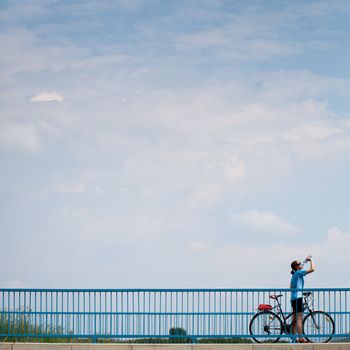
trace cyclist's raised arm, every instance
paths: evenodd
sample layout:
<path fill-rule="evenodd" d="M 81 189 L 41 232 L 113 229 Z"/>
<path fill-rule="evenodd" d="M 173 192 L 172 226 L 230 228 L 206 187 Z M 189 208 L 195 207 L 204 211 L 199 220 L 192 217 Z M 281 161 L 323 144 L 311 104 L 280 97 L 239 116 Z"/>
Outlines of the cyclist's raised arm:
<path fill-rule="evenodd" d="M 308 270 L 306 270 L 306 274 L 307 274 L 311 273 L 315 271 L 315 265 L 312 259 L 313 258 L 308 258 L 305 260 L 310 261 L 310 266 Z"/>

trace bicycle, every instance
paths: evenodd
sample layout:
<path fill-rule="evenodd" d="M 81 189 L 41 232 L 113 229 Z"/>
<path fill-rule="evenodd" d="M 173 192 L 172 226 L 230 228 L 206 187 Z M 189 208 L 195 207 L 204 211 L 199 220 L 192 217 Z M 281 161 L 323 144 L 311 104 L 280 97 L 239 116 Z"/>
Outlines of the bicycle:
<path fill-rule="evenodd" d="M 260 304 L 258 308 L 259 311 L 254 315 L 249 324 L 249 331 L 256 343 L 266 342 L 276 342 L 281 338 L 282 334 L 291 334 L 292 338 L 296 335 L 292 335 L 292 318 L 293 314 L 291 313 L 286 316 L 282 309 L 279 299 L 284 295 L 280 294 L 278 295 L 270 295 L 269 297 L 278 303 L 273 307 L 267 304 Z M 335 324 L 333 319 L 327 312 L 321 311 L 314 311 L 312 307 L 313 305 L 313 292 L 303 292 L 303 303 L 306 314 L 303 318 L 302 328 L 304 336 L 309 342 L 319 342 L 326 343 L 330 341 L 335 331 Z"/>

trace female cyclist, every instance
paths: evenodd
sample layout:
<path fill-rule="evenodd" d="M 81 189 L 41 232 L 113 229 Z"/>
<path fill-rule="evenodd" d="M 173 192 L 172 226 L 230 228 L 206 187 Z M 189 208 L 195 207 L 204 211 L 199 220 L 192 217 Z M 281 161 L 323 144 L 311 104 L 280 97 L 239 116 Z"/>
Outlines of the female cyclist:
<path fill-rule="evenodd" d="M 291 264 L 292 271 L 291 272 L 292 276 L 290 285 L 291 291 L 291 302 L 293 311 L 292 332 L 294 334 L 298 334 L 299 336 L 296 340 L 297 342 L 302 343 L 309 342 L 301 336 L 302 332 L 303 306 L 303 297 L 302 290 L 304 286 L 304 276 L 315 271 L 315 266 L 311 257 L 307 257 L 305 260 L 310 263 L 309 269 L 303 269 L 303 265 L 300 261 L 294 260 Z"/>

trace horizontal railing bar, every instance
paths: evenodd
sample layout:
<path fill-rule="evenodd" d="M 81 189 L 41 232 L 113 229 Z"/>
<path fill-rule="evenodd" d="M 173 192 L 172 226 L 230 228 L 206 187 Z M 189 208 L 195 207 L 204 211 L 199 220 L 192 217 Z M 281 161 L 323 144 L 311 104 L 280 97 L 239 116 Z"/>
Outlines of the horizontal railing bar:
<path fill-rule="evenodd" d="M 258 288 L 230 289 L 189 289 L 52 289 L 50 288 L 46 289 L 24 288 L 0 288 L 0 292 L 76 292 L 74 293 L 82 292 L 100 293 L 123 292 L 133 292 L 137 293 L 146 292 L 189 292 L 187 293 L 196 292 L 289 292 L 292 290 L 289 288 Z M 337 291 L 341 292 L 346 291 L 350 291 L 350 288 L 305 288 L 303 289 L 293 289 L 293 291 L 305 291 L 324 292 L 333 292 Z"/>
<path fill-rule="evenodd" d="M 107 312 L 103 311 L 91 312 L 88 311 L 84 312 L 77 312 L 73 311 L 67 312 L 63 312 L 57 311 L 59 312 L 31 311 L 26 312 L 24 311 L 0 311 L 0 314 L 20 315 L 80 315 L 111 315 L 116 316 L 120 315 L 123 316 L 127 315 L 132 316 L 138 315 L 143 316 L 141 315 L 150 316 L 180 316 L 178 315 L 187 316 L 206 316 L 213 315 L 217 316 L 220 315 L 225 316 L 229 316 L 240 315 L 238 316 L 247 315 L 254 315 L 256 312 L 187 312 L 189 313 L 183 312 L 168 312 L 170 313 L 162 312 Z"/>
<path fill-rule="evenodd" d="M 178 336 L 172 336 L 168 334 L 164 334 L 158 335 L 154 334 L 146 335 L 124 334 L 68 334 L 70 333 L 56 335 L 54 336 L 50 334 L 25 334 L 25 335 L 18 333 L 19 334 L 14 333 L 9 335 L 8 333 L 2 333 L 0 337 L 19 337 L 48 338 L 88 338 L 92 337 L 103 338 L 151 338 L 174 339 L 179 339 L 196 337 L 197 338 L 249 338 L 253 337 L 249 334 L 231 335 L 233 334 L 206 335 L 208 334 L 189 334 Z M 325 337 L 342 338 L 350 338 L 350 333 L 345 333 L 343 334 L 303 334 L 303 336 L 317 338 Z M 282 334 L 278 336 L 281 338 L 291 338 L 295 335 L 287 334 Z M 258 338 L 270 338 L 270 335 L 259 335 Z"/>
<path fill-rule="evenodd" d="M 208 316 L 212 315 L 217 316 L 250 316 L 255 315 L 256 311 L 252 312 L 187 312 L 174 312 L 170 313 L 160 312 L 88 312 L 90 311 L 82 312 L 77 312 L 73 311 L 69 312 L 59 312 L 31 311 L 26 312 L 20 311 L 0 311 L 0 314 L 7 315 L 49 315 L 53 316 L 64 315 L 100 315 L 123 316 L 181 316 Z M 350 311 L 327 311 L 328 314 L 335 315 L 350 315 Z M 286 317 L 287 316 L 291 315 L 291 312 L 285 312 Z M 320 310 L 314 310 L 315 312 Z"/>

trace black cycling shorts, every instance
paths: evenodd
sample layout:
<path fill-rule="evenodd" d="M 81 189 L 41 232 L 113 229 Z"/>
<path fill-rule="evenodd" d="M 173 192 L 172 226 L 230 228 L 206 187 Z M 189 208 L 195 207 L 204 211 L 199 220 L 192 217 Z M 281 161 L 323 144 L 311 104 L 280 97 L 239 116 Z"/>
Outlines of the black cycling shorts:
<path fill-rule="evenodd" d="M 293 309 L 293 313 L 299 313 L 304 311 L 303 306 L 303 298 L 298 298 L 296 299 L 291 301 L 292 309 Z"/>

